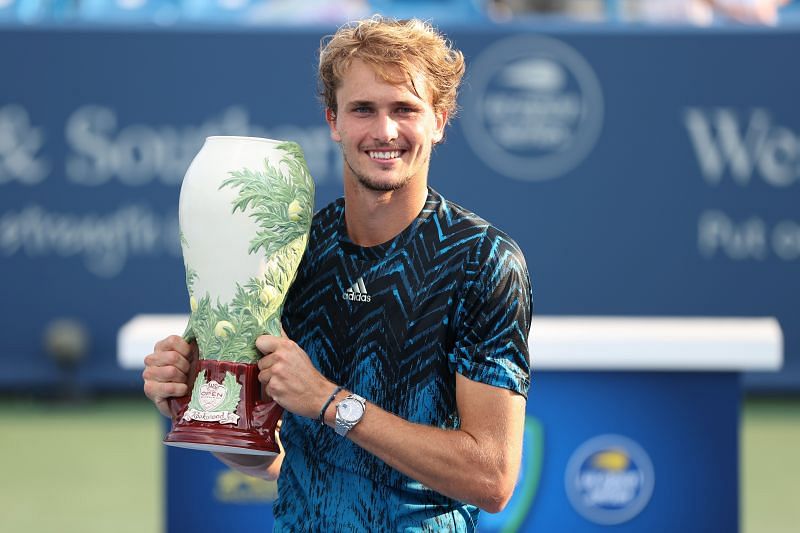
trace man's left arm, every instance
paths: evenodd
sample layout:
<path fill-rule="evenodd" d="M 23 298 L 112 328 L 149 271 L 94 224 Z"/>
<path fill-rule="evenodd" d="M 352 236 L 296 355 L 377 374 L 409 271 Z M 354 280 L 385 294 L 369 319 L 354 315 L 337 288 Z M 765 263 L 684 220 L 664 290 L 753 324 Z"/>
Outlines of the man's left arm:
<path fill-rule="evenodd" d="M 489 512 L 500 512 L 510 499 L 517 481 L 520 464 L 525 413 L 525 398 L 512 391 L 473 381 L 456 374 L 456 395 L 461 424 L 460 428 L 450 430 L 410 423 L 369 403 L 362 420 L 348 433 L 347 437 L 397 470 L 436 491 L 457 500 L 473 504 Z M 326 414 L 326 423 L 333 427 L 335 423 L 335 409 L 329 408 Z"/>
<path fill-rule="evenodd" d="M 461 424 L 458 429 L 446 429 L 409 422 L 368 402 L 363 419 L 346 435 L 355 443 L 384 461 L 390 466 L 436 491 L 457 500 L 473 504 L 489 512 L 500 512 L 511 497 L 517 478 L 520 463 L 526 399 L 516 392 L 470 380 L 456 373 L 456 398 Z M 267 393 L 287 410 L 301 416 L 316 418 L 335 386 L 317 371 L 304 351 L 290 339 L 264 335 L 257 340 L 257 348 L 266 355 L 259 361 L 259 379 L 266 384 Z M 343 389 L 327 408 L 324 417 L 326 424 L 335 428 L 335 404 L 351 393 Z"/>

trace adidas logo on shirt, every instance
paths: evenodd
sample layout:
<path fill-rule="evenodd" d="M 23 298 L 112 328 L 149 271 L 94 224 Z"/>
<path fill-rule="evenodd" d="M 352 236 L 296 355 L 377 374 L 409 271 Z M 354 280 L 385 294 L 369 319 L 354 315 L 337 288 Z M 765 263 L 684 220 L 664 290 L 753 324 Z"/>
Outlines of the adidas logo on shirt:
<path fill-rule="evenodd" d="M 359 277 L 355 283 L 342 294 L 343 299 L 351 301 L 366 302 L 370 302 L 371 298 L 367 291 L 362 277 Z"/>

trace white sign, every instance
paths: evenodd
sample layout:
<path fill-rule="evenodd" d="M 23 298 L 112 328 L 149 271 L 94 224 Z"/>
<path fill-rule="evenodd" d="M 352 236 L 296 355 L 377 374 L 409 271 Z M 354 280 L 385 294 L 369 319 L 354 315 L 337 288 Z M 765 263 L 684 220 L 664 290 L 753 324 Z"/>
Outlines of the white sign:
<path fill-rule="evenodd" d="M 752 183 L 754 177 L 771 187 L 782 188 L 800 183 L 800 135 L 776 122 L 766 108 L 754 108 L 747 113 L 728 108 L 686 108 L 684 115 L 684 123 L 704 179 L 710 185 L 720 185 L 727 174 L 737 184 L 744 187 Z"/>
<path fill-rule="evenodd" d="M 31 123 L 29 115 L 26 109 L 18 105 L 12 104 L 0 107 L 0 184 L 16 181 L 24 185 L 36 185 L 46 179 L 50 172 L 50 164 L 39 155 L 44 143 L 44 135 L 41 128 L 34 127 Z"/>

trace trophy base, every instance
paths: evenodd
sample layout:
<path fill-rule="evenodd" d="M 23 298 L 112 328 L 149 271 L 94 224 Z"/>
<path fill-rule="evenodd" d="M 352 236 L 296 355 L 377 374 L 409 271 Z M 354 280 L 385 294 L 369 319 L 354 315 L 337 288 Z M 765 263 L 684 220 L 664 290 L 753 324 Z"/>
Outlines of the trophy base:
<path fill-rule="evenodd" d="M 278 455 L 280 451 L 276 443 L 269 442 L 265 439 L 255 439 L 251 436 L 239 435 L 222 435 L 219 428 L 210 429 L 206 430 L 208 434 L 204 434 L 203 428 L 177 428 L 171 431 L 163 441 L 165 445 L 174 447 L 212 452 L 229 453 L 248 455 L 273 456 Z"/>
<path fill-rule="evenodd" d="M 224 398 L 226 394 L 234 394 L 219 384 L 225 383 L 230 388 L 240 386 L 240 393 L 234 412 L 198 411 L 189 407 L 193 396 L 170 399 L 170 406 L 173 416 L 172 429 L 163 441 L 165 445 L 189 449 L 238 454 L 273 456 L 281 453 L 274 433 L 283 410 L 278 404 L 264 397 L 262 387 L 258 380 L 258 369 L 256 364 L 224 362 L 213 360 L 201 360 L 196 378 L 202 392 L 204 376 L 207 386 Z"/>
<path fill-rule="evenodd" d="M 206 444 L 199 444 L 183 442 L 178 442 L 172 443 L 168 442 L 164 442 L 164 444 L 174 447 L 202 451 L 243 455 L 270 456 L 277 456 L 279 452 L 272 452 L 260 450 L 254 450 L 237 447 Z"/>

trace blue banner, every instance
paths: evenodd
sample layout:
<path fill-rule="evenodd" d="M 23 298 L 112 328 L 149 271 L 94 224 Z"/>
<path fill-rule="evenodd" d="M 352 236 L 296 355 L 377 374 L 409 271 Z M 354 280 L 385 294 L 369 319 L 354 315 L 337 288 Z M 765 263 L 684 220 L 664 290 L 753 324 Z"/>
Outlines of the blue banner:
<path fill-rule="evenodd" d="M 786 364 L 782 373 L 747 375 L 746 383 L 754 390 L 800 390 L 800 211 L 800 75 L 792 52 L 800 47 L 799 32 L 742 30 L 700 31 L 584 30 L 512 27 L 454 28 L 449 34 L 470 62 L 459 115 L 432 159 L 430 184 L 449 198 L 477 212 L 511 234 L 524 249 L 533 278 L 537 314 L 553 315 L 777 316 L 785 333 Z M 317 97 L 315 63 L 320 36 L 333 28 L 259 32 L 0 30 L 0 262 L 2 291 L 0 361 L 15 372 L 0 376 L 3 387 L 50 386 L 59 379 L 58 367 L 43 356 L 42 336 L 51 320 L 73 317 L 85 323 L 90 335 L 88 359 L 77 372 L 82 383 L 93 388 L 139 388 L 139 373 L 117 368 L 115 339 L 118 328 L 135 314 L 189 311 L 177 231 L 177 201 L 182 174 L 207 135 L 251 135 L 294 140 L 301 144 L 318 187 L 318 208 L 341 194 L 341 165 L 337 147 L 330 140 Z"/>
<path fill-rule="evenodd" d="M 556 531 L 583 532 L 615 531 L 632 532 L 679 531 L 689 533 L 739 530 L 739 375 L 732 373 L 677 372 L 541 372 L 528 402 L 521 469 L 514 496 L 499 514 L 480 513 L 479 531 L 493 533 Z M 277 484 L 229 470 L 209 453 L 168 447 L 165 520 L 168 533 L 263 530 L 271 530 L 272 506 L 277 494 Z"/>

